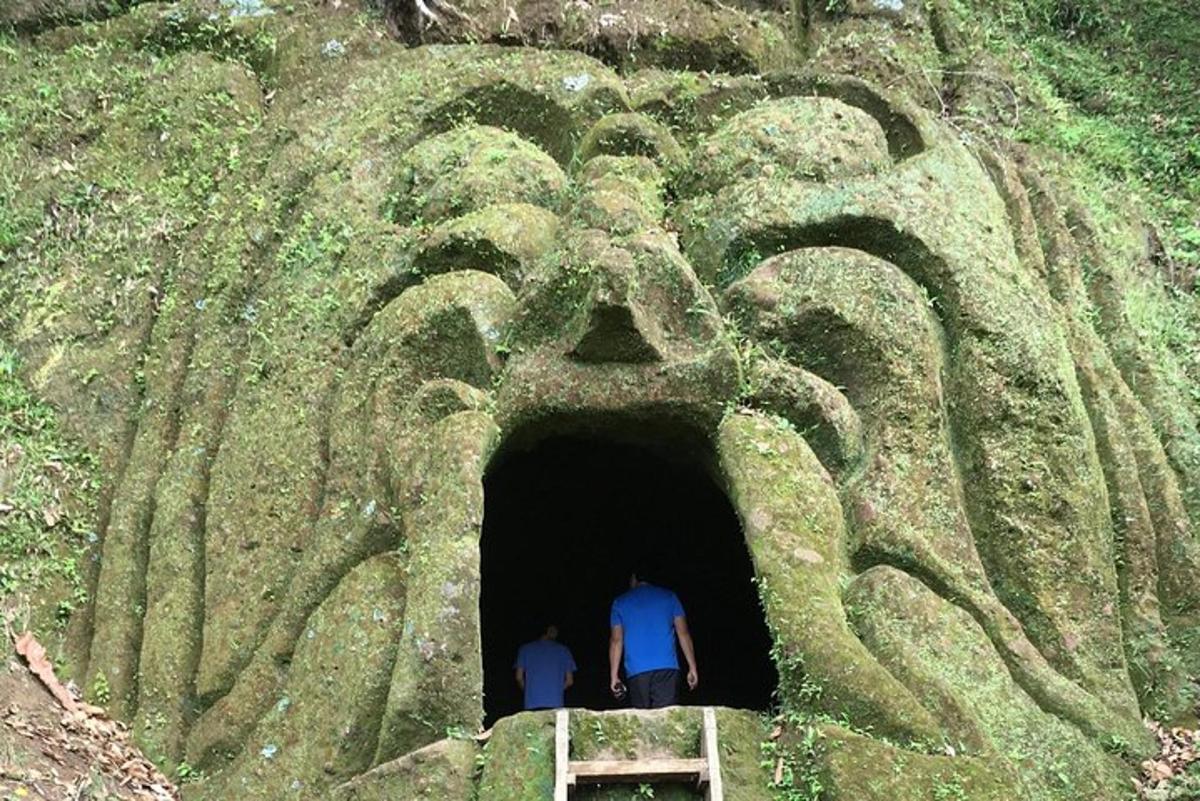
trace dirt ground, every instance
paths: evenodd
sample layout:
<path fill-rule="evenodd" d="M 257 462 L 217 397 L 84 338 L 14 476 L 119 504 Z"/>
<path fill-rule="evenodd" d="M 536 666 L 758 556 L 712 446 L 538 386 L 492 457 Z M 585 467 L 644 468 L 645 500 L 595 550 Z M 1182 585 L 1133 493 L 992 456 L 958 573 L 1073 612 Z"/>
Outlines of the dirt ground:
<path fill-rule="evenodd" d="M 93 799 L 136 799 L 140 801 L 178 801 L 178 790 L 130 743 L 127 727 L 104 716 L 103 711 L 80 703 L 69 711 L 30 669 L 25 659 L 16 652 L 12 640 L 5 636 L 0 644 L 0 797 L 4 801 L 82 801 Z"/>

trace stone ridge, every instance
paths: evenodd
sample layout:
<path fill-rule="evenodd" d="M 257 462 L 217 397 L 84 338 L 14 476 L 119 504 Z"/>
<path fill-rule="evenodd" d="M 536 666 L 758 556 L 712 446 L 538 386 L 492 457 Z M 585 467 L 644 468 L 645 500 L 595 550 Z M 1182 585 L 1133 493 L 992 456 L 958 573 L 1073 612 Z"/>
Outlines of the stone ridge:
<path fill-rule="evenodd" d="M 0 332 L 22 355 L 26 379 L 95 453 L 105 482 L 89 606 L 69 622 L 62 653 L 69 674 L 131 724 L 141 746 L 165 767 L 204 771 L 188 798 L 375 798 L 402 786 L 411 798 L 545 799 L 545 715 L 505 719 L 483 749 L 472 739 L 483 718 L 479 607 L 483 475 L 508 445 L 578 426 L 649 439 L 686 430 L 718 472 L 742 521 L 779 667 L 780 730 L 747 713 L 726 712 L 730 798 L 753 800 L 785 788 L 827 799 L 1123 799 L 1135 764 L 1154 747 L 1140 720 L 1188 715 L 1200 666 L 1200 551 L 1192 527 L 1200 505 L 1196 409 L 1119 313 L 1128 294 L 1149 292 L 1132 249 L 1107 249 L 1079 203 L 1049 183 L 1029 156 L 969 144 L 923 109 L 917 72 L 940 57 L 939 3 L 622 2 L 610 22 L 565 4 L 500 4 L 462 2 L 436 26 L 392 8 L 392 21 L 432 42 L 408 48 L 346 9 L 190 0 L 138 5 L 101 22 L 54 28 L 3 46 L 0 166 Z M 652 727 L 596 721 L 611 742 L 663 734 Z M 14 6 L 23 30 L 47 29 L 43 3 Z"/>

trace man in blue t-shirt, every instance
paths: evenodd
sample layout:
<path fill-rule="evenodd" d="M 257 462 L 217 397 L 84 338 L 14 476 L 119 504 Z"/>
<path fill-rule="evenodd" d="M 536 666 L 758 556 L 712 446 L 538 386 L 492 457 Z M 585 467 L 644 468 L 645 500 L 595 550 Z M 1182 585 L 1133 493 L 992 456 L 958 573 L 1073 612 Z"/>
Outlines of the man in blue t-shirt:
<path fill-rule="evenodd" d="M 635 708 L 659 708 L 677 704 L 680 669 L 676 653 L 677 640 L 688 664 L 687 681 L 690 690 L 698 686 L 698 675 L 693 644 L 682 605 L 674 592 L 652 584 L 645 580 L 653 573 L 642 566 L 631 575 L 630 589 L 613 601 L 610 617 L 610 689 L 618 699 L 622 693 L 619 671 L 623 659 L 631 705 Z"/>
<path fill-rule="evenodd" d="M 516 683 L 524 690 L 524 708 L 528 710 L 561 708 L 564 704 L 564 691 L 573 684 L 573 674 L 577 668 L 570 650 L 565 646 L 557 642 L 558 630 L 556 625 L 550 624 L 545 629 L 541 637 L 519 647 L 514 667 Z"/>

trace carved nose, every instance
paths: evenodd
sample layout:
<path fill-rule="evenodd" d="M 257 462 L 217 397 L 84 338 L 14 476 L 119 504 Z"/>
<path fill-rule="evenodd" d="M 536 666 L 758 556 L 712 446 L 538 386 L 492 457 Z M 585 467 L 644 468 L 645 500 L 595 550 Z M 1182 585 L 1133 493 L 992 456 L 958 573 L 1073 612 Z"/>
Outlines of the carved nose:
<path fill-rule="evenodd" d="M 584 312 L 585 318 L 582 335 L 578 339 L 571 353 L 576 360 L 588 363 L 649 363 L 663 360 L 663 333 L 652 315 L 636 297 L 635 267 L 631 255 L 623 251 L 609 251 L 595 268 L 594 279 Z"/>

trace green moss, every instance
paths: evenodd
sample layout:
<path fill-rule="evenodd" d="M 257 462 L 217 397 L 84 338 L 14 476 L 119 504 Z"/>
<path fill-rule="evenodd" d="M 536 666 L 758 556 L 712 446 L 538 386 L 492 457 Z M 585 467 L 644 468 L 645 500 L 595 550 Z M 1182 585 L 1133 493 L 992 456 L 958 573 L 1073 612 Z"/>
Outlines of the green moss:
<path fill-rule="evenodd" d="M 911 576 L 890 568 L 876 567 L 857 576 L 847 594 L 857 633 L 893 674 L 913 688 L 930 709 L 937 710 L 951 734 L 955 753 L 1008 762 L 1007 770 L 1022 777 L 1022 799 L 1070 799 L 1082 797 L 1118 797 L 1126 785 L 1125 766 L 1072 726 L 1043 711 L 1016 683 L 979 625 L 964 612 L 951 606 Z"/>
<path fill-rule="evenodd" d="M 753 105 L 767 95 L 767 88 L 756 77 L 651 69 L 644 69 L 631 74 L 627 79 L 634 108 L 657 119 L 679 135 L 686 136 L 695 131 L 708 131 L 728 117 Z"/>
<path fill-rule="evenodd" d="M 1011 774 L 1001 767 L 976 758 L 932 756 L 907 752 L 833 726 L 823 726 L 818 729 L 814 749 L 814 758 L 817 766 L 816 779 L 825 798 L 885 798 L 900 801 L 961 801 L 997 801 L 1012 798 L 1017 791 Z"/>
<path fill-rule="evenodd" d="M 334 789 L 330 797 L 335 801 L 391 801 L 398 798 L 437 801 L 473 801 L 477 798 L 473 780 L 480 757 L 476 744 L 468 740 L 442 740 L 392 762 L 386 763 Z"/>
<path fill-rule="evenodd" d="M 434 221 L 476 210 L 496 202 L 521 202 L 555 209 L 566 186 L 566 178 L 554 160 L 531 144 L 510 133 L 491 127 L 460 128 L 425 140 L 406 155 L 400 163 L 387 204 L 387 214 L 399 222 L 408 223 L 414 220 Z"/>
<path fill-rule="evenodd" d="M 630 235 L 658 226 L 665 214 L 664 196 L 666 188 L 663 174 L 648 157 L 600 155 L 588 159 L 581 172 L 580 180 L 587 189 L 576 202 L 573 209 L 574 216 L 583 226 L 598 228 L 619 236 Z"/>
<path fill-rule="evenodd" d="M 733 117 L 714 133 L 700 142 L 693 156 L 693 171 L 697 174 L 691 190 L 713 192 L 735 181 L 765 177 L 826 182 L 852 175 L 878 171 L 890 162 L 884 133 L 877 122 L 864 111 L 831 99 L 815 97 L 791 97 L 763 102 Z"/>
<path fill-rule="evenodd" d="M 387 696 L 390 672 L 405 620 L 405 587 L 401 561 L 394 553 L 370 558 L 351 571 L 310 618 L 294 654 L 286 683 L 241 750 L 238 760 L 217 779 L 205 784 L 201 796 L 216 799 L 239 793 L 261 796 L 287 786 L 301 798 L 324 798 L 326 789 L 363 772 L 372 764 L 383 705 Z"/>
<path fill-rule="evenodd" d="M 6 606 L 32 607 L 31 628 L 52 650 L 72 612 L 87 600 L 82 563 L 96 537 L 97 484 L 94 457 L 66 436 L 54 410 L 35 396 L 21 378 L 19 357 L 12 351 L 0 347 L 0 439 L 4 444 L 0 462 L 0 523 L 0 598 Z"/>
<path fill-rule="evenodd" d="M 937 741 L 940 732 L 931 715 L 862 646 L 847 626 L 840 599 L 839 580 L 847 566 L 846 539 L 841 508 L 829 478 L 806 443 L 790 429 L 759 415 L 735 414 L 723 421 L 717 441 L 722 467 L 729 481 L 731 497 L 740 514 L 754 562 L 769 627 L 774 637 L 782 703 L 792 708 L 846 715 L 855 725 L 873 728 L 886 735 L 907 740 Z"/>
<path fill-rule="evenodd" d="M 616 713 L 593 713 L 578 711 L 572 713 L 570 732 L 573 759 L 633 759 L 641 757 L 687 757 L 697 755 L 701 736 L 701 717 L 699 710 L 676 708 L 661 712 L 624 711 Z"/>
<path fill-rule="evenodd" d="M 936 41 L 921 12 L 922 4 L 904 3 L 905 9 L 915 9 L 916 18 L 899 23 L 887 12 L 874 9 L 868 14 L 835 15 L 809 24 L 807 48 L 810 65 L 822 72 L 853 74 L 878 85 L 887 85 L 926 105 L 936 107 L 938 100 L 935 85 L 928 76 L 940 74 L 941 65 Z"/>
<path fill-rule="evenodd" d="M 1092 199 L 1116 190 L 1125 206 L 1132 199 L 1149 207 L 1163 224 L 1163 234 L 1183 273 L 1200 262 L 1200 240 L 1191 211 L 1200 193 L 1195 166 L 1197 157 L 1196 108 L 1184 99 L 1200 73 L 1200 60 L 1192 46 L 1198 35 L 1197 19 L 1169 2 L 1150 2 L 1121 13 L 1103 3 L 1085 0 L 1065 12 L 1051 2 L 1005 3 L 969 9 L 961 0 L 950 4 L 954 17 L 982 27 L 984 35 L 973 40 L 974 50 L 964 48 L 964 57 L 992 57 L 1001 62 L 1019 53 L 1031 55 L 1010 78 L 1024 106 L 1015 135 L 1018 139 L 1046 145 L 1072 158 L 1069 168 Z M 966 109 L 969 116 L 990 111 L 981 105 Z"/>
<path fill-rule="evenodd" d="M 683 151 L 667 129 L 647 116 L 635 113 L 624 113 L 606 116 L 600 120 L 588 131 L 579 147 L 579 159 L 586 162 L 600 155 L 621 156 L 642 156 L 653 159 L 666 169 L 677 164 L 683 159 Z"/>
<path fill-rule="evenodd" d="M 496 723 L 484 752 L 485 763 L 479 786 L 479 797 L 497 801 L 538 801 L 553 796 L 555 751 L 554 712 L 528 712 L 505 718 Z"/>
<path fill-rule="evenodd" d="M 497 443 L 498 429 L 487 414 L 467 410 L 441 420 L 412 455 L 411 484 L 403 492 L 409 553 L 408 606 L 374 762 L 386 761 L 432 741 L 450 729 L 478 730 L 482 717 L 482 685 L 478 593 L 479 552 L 477 546 L 483 511 L 482 475 Z"/>
<path fill-rule="evenodd" d="M 664 710 L 615 710 L 603 712 L 570 711 L 570 755 L 572 759 L 693 758 L 699 755 L 702 720 L 700 708 L 683 707 Z M 485 748 L 484 767 L 479 787 L 479 797 L 501 801 L 531 801 L 544 798 L 554 790 L 554 712 L 522 713 L 497 721 Z M 765 733 L 762 719 L 753 712 L 718 708 L 716 714 L 719 737 L 721 769 L 726 797 L 734 801 L 765 801 L 769 797 L 759 760 L 759 745 Z M 646 783 L 646 792 L 634 787 L 576 787 L 574 794 L 596 801 L 646 797 L 651 790 L 654 798 L 687 799 L 696 797 L 695 789 L 658 783 Z"/>
<path fill-rule="evenodd" d="M 412 271 L 420 275 L 430 275 L 453 269 L 475 269 L 496 274 L 513 287 L 519 287 L 535 261 L 553 248 L 559 225 L 554 214 L 540 207 L 527 204 L 506 203 L 489 206 L 437 226 L 420 245 L 413 259 Z"/>
<path fill-rule="evenodd" d="M 747 401 L 755 407 L 784 419 L 801 432 L 827 470 L 836 476 L 856 467 L 864 455 L 863 424 L 858 414 L 843 394 L 833 385 L 818 376 L 776 359 L 761 358 L 752 363 L 747 380 Z"/>

